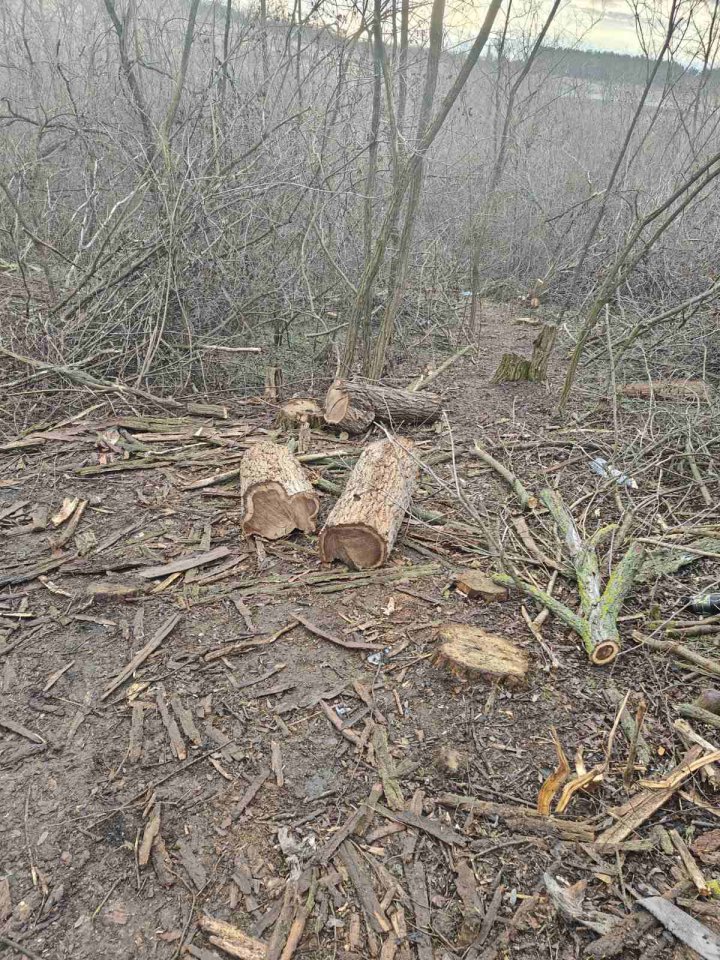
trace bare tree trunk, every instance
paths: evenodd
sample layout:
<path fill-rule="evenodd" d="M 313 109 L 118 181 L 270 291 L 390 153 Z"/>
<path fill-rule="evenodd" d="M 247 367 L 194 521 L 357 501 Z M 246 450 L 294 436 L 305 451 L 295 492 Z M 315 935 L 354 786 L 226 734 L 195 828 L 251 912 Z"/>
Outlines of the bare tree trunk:
<path fill-rule="evenodd" d="M 372 245 L 372 231 L 374 200 L 377 176 L 380 118 L 381 110 L 382 78 L 381 31 L 381 0 L 374 0 L 374 6 L 372 26 L 370 33 L 373 65 L 373 96 L 368 155 L 368 170 L 364 208 L 364 255 L 366 262 L 370 256 Z"/>
<path fill-rule="evenodd" d="M 176 79 L 173 94 L 161 131 L 161 140 L 164 148 L 168 153 L 171 132 L 177 113 L 186 79 L 194 35 L 196 18 L 200 0 L 191 0 L 184 40 L 179 71 Z"/>
<path fill-rule="evenodd" d="M 489 184 L 485 210 L 480 212 L 476 218 L 471 231 L 472 245 L 470 330 L 476 333 L 479 298 L 479 270 L 483 244 L 495 207 L 495 195 L 504 171 L 516 97 L 522 84 L 529 74 L 540 51 L 548 31 L 556 15 L 562 0 L 554 0 L 551 8 L 521 71 L 511 87 L 505 111 L 505 116 Z M 504 46 L 510 12 L 509 6 L 504 33 L 498 55 L 503 56 Z"/>
<path fill-rule="evenodd" d="M 573 276 L 559 313 L 558 326 L 570 306 L 571 299 L 577 286 L 588 254 L 603 220 L 607 206 L 623 164 L 634 133 L 643 111 L 654 81 L 676 30 L 679 5 L 682 0 L 672 0 L 667 30 L 663 45 L 645 85 L 643 92 L 628 129 L 594 219 L 589 230 L 573 272 Z M 571 389 L 577 362 L 568 371 L 561 401 L 563 406 Z M 545 353 L 545 372 L 553 351 L 557 333 L 557 327 L 555 327 Z M 604 304 L 596 310 L 591 310 L 592 320 L 586 334 L 581 335 L 581 342 L 583 347 Z M 541 358 L 533 358 L 533 364 L 540 370 Z"/>
<path fill-rule="evenodd" d="M 143 92 L 133 65 L 128 54 L 127 45 L 127 31 L 129 16 L 123 24 L 120 20 L 113 0 L 104 0 L 105 7 L 109 15 L 118 38 L 118 46 L 120 58 L 121 70 L 129 89 L 141 123 L 147 166 L 151 164 L 155 156 L 157 148 L 152 129 L 151 121 Z"/>
<path fill-rule="evenodd" d="M 399 89 L 398 99 L 397 122 L 398 133 L 402 135 L 407 102 L 407 78 L 409 31 L 409 0 L 401 0 L 400 48 L 398 85 Z"/>
<path fill-rule="evenodd" d="M 471 48 L 467 55 L 459 72 L 413 153 L 398 169 L 390 201 L 370 259 L 366 264 L 357 291 L 355 302 L 349 318 L 345 350 L 339 369 L 344 376 L 352 367 L 357 347 L 359 321 L 362 315 L 362 309 L 384 260 L 389 240 L 397 222 L 405 195 L 414 177 L 421 167 L 423 158 L 436 138 L 484 48 L 501 4 L 502 0 L 491 0 L 485 19 Z"/>

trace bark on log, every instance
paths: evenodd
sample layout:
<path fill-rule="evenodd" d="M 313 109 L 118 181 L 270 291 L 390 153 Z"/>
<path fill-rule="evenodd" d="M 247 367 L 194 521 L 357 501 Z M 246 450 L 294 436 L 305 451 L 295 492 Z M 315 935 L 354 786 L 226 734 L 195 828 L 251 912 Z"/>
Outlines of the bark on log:
<path fill-rule="evenodd" d="M 441 413 L 441 399 L 436 395 L 424 392 L 419 393 L 401 389 L 336 379 L 330 387 L 325 400 L 325 421 L 350 433 L 360 433 L 367 429 L 374 420 L 393 424 L 402 423 L 420 423 L 434 421 Z"/>
<path fill-rule="evenodd" d="M 387 440 L 373 442 L 364 450 L 351 474 L 345 489 L 329 516 L 320 537 L 320 552 L 323 563 L 338 559 L 355 569 L 368 569 L 381 566 L 388 558 L 415 488 L 419 470 L 417 463 L 410 453 L 413 447 L 412 441 L 403 439 Z"/>
<path fill-rule="evenodd" d="M 313 533 L 320 501 L 299 463 L 286 447 L 268 442 L 262 442 L 250 448 L 242 457 L 240 490 L 244 512 L 242 529 L 245 536 L 257 535 L 272 540 L 284 537 L 297 528 L 306 533 Z"/>

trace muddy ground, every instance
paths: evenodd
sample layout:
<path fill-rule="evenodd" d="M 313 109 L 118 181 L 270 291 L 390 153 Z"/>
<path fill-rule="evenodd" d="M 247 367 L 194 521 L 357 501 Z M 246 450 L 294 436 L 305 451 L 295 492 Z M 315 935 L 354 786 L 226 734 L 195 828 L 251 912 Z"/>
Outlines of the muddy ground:
<path fill-rule="evenodd" d="M 89 414 L 8 439 L 0 452 L 0 935 L 47 959 L 226 957 L 198 924 L 203 914 L 227 921 L 281 953 L 289 921 L 308 913 L 296 958 L 579 958 L 600 933 L 636 912 L 635 898 L 688 878 L 683 862 L 658 825 L 678 830 L 689 845 L 720 826 L 716 793 L 701 772 L 688 779 L 629 839 L 642 842 L 603 851 L 591 842 L 614 821 L 610 811 L 674 768 L 687 749 L 673 729 L 678 704 L 689 702 L 713 680 L 634 642 L 632 630 L 653 631 L 652 621 L 677 616 L 688 596 L 717 580 L 717 566 L 708 558 L 640 587 L 622 610 L 622 653 L 606 670 L 591 666 L 578 638 L 552 616 L 541 625 L 542 647 L 522 617 L 520 596 L 489 604 L 464 598 L 451 587 L 457 567 L 494 568 L 481 529 L 459 536 L 423 521 L 406 523 L 388 566 L 366 576 L 320 565 L 314 534 L 258 546 L 240 536 L 236 480 L 209 479 L 235 467 L 248 443 L 277 433 L 275 405 L 261 398 L 225 398 L 229 419 L 205 416 L 170 419 L 161 409 L 133 410 L 110 399 Z M 659 537 L 658 517 L 670 525 L 718 524 L 718 461 L 699 460 L 715 505 L 709 507 L 670 440 L 663 446 L 662 407 L 650 424 L 643 402 L 621 406 L 619 444 L 609 402 L 591 403 L 589 386 L 563 420 L 554 411 L 553 386 L 488 384 L 511 331 L 512 348 L 527 353 L 535 331 L 501 309 L 487 314 L 480 355 L 460 361 L 438 382 L 447 415 L 439 424 L 409 430 L 425 459 L 442 450 L 455 455 L 424 473 L 415 505 L 478 527 L 455 495 L 458 488 L 526 571 L 545 587 L 552 573 L 528 553 L 510 520 L 522 511 L 502 481 L 471 454 L 475 438 L 533 488 L 555 482 L 587 534 L 633 510 L 635 536 Z M 475 813 L 439 801 L 448 794 L 534 809 L 540 786 L 557 764 L 552 728 L 572 765 L 580 749 L 586 769 L 603 763 L 616 711 L 608 691 L 614 684 L 633 716 L 641 699 L 648 705 L 643 730 L 649 754 L 624 783 L 629 742 L 619 729 L 602 780 L 575 794 L 563 816 L 587 830 L 578 840 L 540 821 Z M 457 676 L 433 659 L 438 625 L 447 621 L 478 625 L 515 643 L 530 658 L 527 682 L 516 687 Z M 313 430 L 306 468 L 313 477 L 342 483 L 360 440 Z M 619 956 L 693 956 L 649 922 Z M 141 578 L 139 571 L 220 547 L 230 552 L 214 564 L 176 575 Z M 589 469 L 598 454 L 634 471 L 638 490 L 619 489 Z M 50 520 L 67 497 L 88 502 L 72 537 Z M 398 785 L 404 810 L 391 810 L 392 782 L 374 811 L 363 805 L 383 773 Z M 571 888 L 578 915 L 561 911 L 548 893 L 545 875 Z M 164 624 L 169 632 L 124 682 L 112 684 Z M 560 558 L 551 526 L 543 517 L 528 520 L 543 548 Z M 373 651 L 345 649 L 299 624 L 296 614 L 337 639 L 376 646 Z M 693 912 L 712 928 L 716 901 L 707 897 Z M 576 586 L 561 576 L 555 593 L 575 607 Z M 714 656 L 716 636 L 688 639 L 694 650 Z M 707 881 L 719 878 L 716 853 L 699 863 Z M 419 372 L 417 359 L 392 372 L 400 384 Z M 392 816 L 409 810 L 423 817 L 421 830 Z M 331 842 L 358 810 L 344 841 L 333 851 Z M 108 584 L 136 591 L 122 600 L 108 594 Z M 324 494 L 321 521 L 335 500 Z M 707 740 L 718 732 L 698 725 Z"/>

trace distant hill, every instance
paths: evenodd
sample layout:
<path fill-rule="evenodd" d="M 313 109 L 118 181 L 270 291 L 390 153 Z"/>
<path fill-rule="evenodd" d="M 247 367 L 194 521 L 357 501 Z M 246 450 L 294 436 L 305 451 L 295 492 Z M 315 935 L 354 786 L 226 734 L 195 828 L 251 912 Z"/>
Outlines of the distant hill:
<path fill-rule="evenodd" d="M 540 53 L 539 64 L 544 64 L 547 69 L 554 68 L 554 72 L 570 77 L 591 82 L 627 84 L 645 84 L 652 66 L 644 57 L 604 51 L 557 48 L 546 48 Z M 676 63 L 662 65 L 654 82 L 660 84 L 678 79 L 682 76 L 698 76 L 699 70 L 693 66 L 688 68 Z"/>

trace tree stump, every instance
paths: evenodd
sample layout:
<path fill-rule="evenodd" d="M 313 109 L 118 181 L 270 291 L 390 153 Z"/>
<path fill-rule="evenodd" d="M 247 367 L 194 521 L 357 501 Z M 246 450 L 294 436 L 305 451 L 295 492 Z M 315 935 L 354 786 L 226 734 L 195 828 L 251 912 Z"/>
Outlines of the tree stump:
<path fill-rule="evenodd" d="M 320 537 L 320 552 L 323 563 L 338 559 L 355 569 L 368 569 L 381 566 L 387 559 L 394 545 L 398 531 L 413 494 L 419 471 L 418 465 L 410 453 L 413 447 L 412 441 L 404 439 L 375 441 L 365 448 L 351 474 L 344 491 L 329 516 Z"/>
<path fill-rule="evenodd" d="M 403 423 L 421 423 L 434 421 L 441 413 L 441 399 L 436 395 L 425 392 L 416 392 L 373 384 L 357 383 L 353 381 L 337 380 L 330 387 L 325 400 L 325 422 L 354 434 L 363 432 L 376 420 L 392 424 Z"/>
<path fill-rule="evenodd" d="M 496 679 L 505 679 L 516 683 L 524 680 L 529 665 L 527 656 L 521 649 L 503 637 L 489 633 L 479 628 L 461 624 L 447 623 L 440 626 L 438 636 L 441 642 L 433 657 L 433 662 L 447 666 L 453 674 L 465 679 L 474 679 L 484 676 Z"/>
<path fill-rule="evenodd" d="M 251 447 L 243 456 L 241 466 L 240 492 L 244 511 L 242 529 L 245 536 L 255 535 L 272 540 L 287 536 L 296 528 L 308 533 L 315 531 L 315 522 L 319 508 L 319 499 L 299 463 L 286 447 L 268 442 L 262 442 Z"/>
<path fill-rule="evenodd" d="M 284 427 L 294 427 L 304 422 L 309 423 L 311 427 L 318 427 L 323 421 L 323 411 L 317 401 L 311 398 L 293 398 L 282 405 L 278 413 L 278 423 Z"/>
<path fill-rule="evenodd" d="M 462 569 L 455 574 L 453 580 L 457 592 L 469 599 L 480 599 L 486 602 L 504 601 L 508 599 L 508 589 L 493 582 L 489 575 L 481 571 L 472 569 Z"/>
<path fill-rule="evenodd" d="M 490 382 L 496 384 L 507 382 L 512 382 L 531 381 L 535 379 L 533 375 L 532 365 L 529 360 L 515 353 L 504 353 Z"/>

